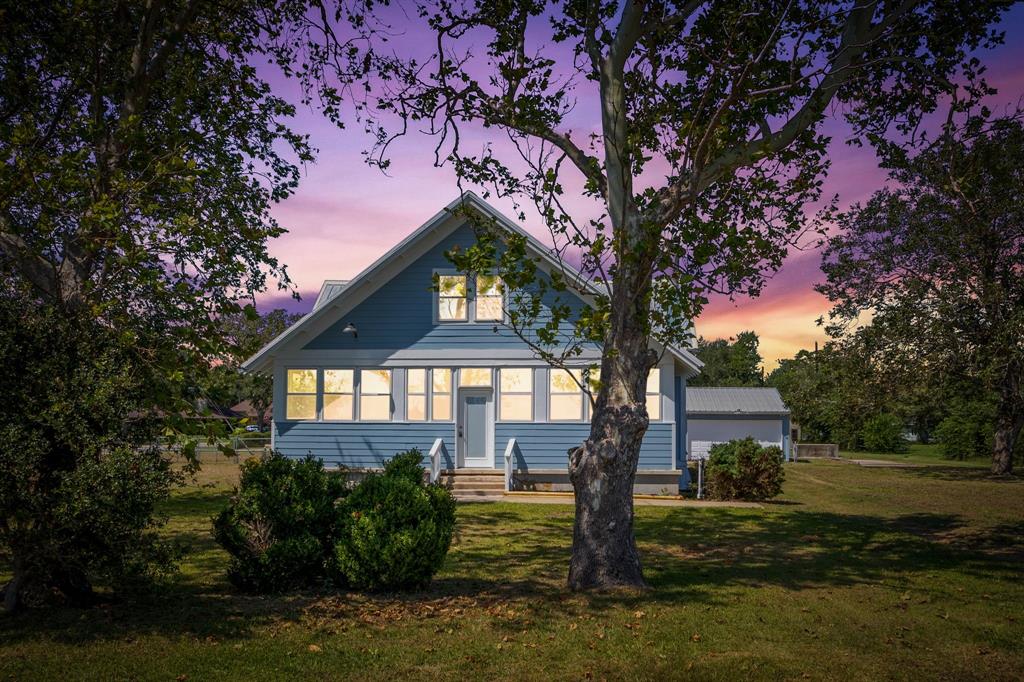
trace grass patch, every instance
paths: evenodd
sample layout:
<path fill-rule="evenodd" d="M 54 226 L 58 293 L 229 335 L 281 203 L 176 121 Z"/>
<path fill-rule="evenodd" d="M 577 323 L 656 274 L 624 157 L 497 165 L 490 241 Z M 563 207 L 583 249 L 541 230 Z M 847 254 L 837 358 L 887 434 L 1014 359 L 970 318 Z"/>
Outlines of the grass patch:
<path fill-rule="evenodd" d="M 224 460 L 206 467 L 198 484 L 175 495 L 167 510 L 172 519 L 166 531 L 191 545 L 180 574 L 156 592 L 91 610 L 51 609 L 0 620 L 0 675 L 17 679 L 378 679 L 386 677 L 457 679 L 656 679 L 688 677 L 707 679 L 1019 679 L 1024 669 L 1024 580 L 1024 480 L 990 480 L 983 469 L 946 462 L 915 469 L 867 469 L 829 460 L 787 465 L 784 497 L 762 509 L 637 507 L 637 534 L 651 591 L 636 595 L 575 595 L 564 588 L 574 512 L 570 506 L 510 504 L 460 505 L 457 535 L 446 563 L 429 591 L 411 595 L 339 594 L 328 590 L 265 598 L 237 595 L 222 576 L 227 557 L 210 539 L 210 517 L 225 504 L 237 468 Z"/>

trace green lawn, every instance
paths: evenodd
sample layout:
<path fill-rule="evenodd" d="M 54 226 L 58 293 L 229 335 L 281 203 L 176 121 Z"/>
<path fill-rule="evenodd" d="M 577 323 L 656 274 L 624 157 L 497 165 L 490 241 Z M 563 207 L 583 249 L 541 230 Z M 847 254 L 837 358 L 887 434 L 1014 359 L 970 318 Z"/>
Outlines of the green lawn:
<path fill-rule="evenodd" d="M 785 497 L 763 509 L 638 507 L 637 532 L 652 590 L 642 595 L 579 596 L 563 588 L 571 535 L 572 509 L 568 506 L 501 504 L 459 506 L 459 532 L 446 564 L 429 592 L 401 597 L 325 593 L 266 598 L 236 595 L 221 575 L 225 558 L 209 538 L 209 517 L 224 503 L 233 469 L 225 465 L 206 467 L 201 483 L 173 498 L 170 531 L 193 546 L 175 581 L 149 597 L 91 610 L 46 610 L 0 620 L 0 677 L 7 679 L 380 679 L 384 678 L 503 679 L 1021 679 L 1024 670 L 1024 481 L 987 479 L 984 469 L 933 462 L 933 466 L 910 469 L 865 469 L 843 461 L 788 464 Z"/>
<path fill-rule="evenodd" d="M 842 451 L 839 456 L 849 459 L 880 459 L 918 464 L 936 465 L 946 467 L 965 467 L 988 468 L 991 460 L 987 457 L 978 457 L 965 460 L 955 460 L 943 458 L 940 444 L 914 444 L 909 445 L 908 453 L 878 453 L 862 451 Z"/>

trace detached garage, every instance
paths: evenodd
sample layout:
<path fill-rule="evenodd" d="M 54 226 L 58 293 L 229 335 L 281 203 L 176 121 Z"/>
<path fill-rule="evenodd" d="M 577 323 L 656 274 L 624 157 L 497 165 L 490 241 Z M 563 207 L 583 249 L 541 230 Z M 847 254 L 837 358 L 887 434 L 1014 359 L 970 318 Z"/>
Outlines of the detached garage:
<path fill-rule="evenodd" d="M 748 437 L 752 437 L 763 445 L 775 445 L 781 448 L 788 462 L 790 458 L 790 413 L 777 390 L 773 388 L 721 388 L 687 387 L 685 395 L 687 422 L 686 443 L 688 460 L 706 459 L 710 447 L 715 444 Z"/>

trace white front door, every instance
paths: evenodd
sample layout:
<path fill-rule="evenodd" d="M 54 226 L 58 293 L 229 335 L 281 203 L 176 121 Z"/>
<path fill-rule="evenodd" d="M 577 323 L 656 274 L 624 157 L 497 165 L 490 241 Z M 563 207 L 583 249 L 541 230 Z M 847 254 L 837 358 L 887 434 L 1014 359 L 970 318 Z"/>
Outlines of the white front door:
<path fill-rule="evenodd" d="M 493 445 L 493 394 L 491 389 L 476 389 L 464 388 L 459 390 L 457 417 L 457 436 L 458 466 L 474 468 L 494 468 Z"/>

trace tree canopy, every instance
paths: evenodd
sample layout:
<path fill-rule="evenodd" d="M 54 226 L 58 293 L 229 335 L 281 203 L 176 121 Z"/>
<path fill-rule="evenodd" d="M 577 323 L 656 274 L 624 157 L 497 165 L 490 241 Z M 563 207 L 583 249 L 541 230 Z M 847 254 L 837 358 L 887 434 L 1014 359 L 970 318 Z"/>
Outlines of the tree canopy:
<path fill-rule="evenodd" d="M 762 367 L 763 360 L 759 351 L 759 339 L 754 331 L 744 331 L 737 334 L 735 339 L 725 339 L 707 340 L 702 337 L 698 339 L 695 355 L 704 363 L 701 373 L 687 383 L 692 386 L 751 387 L 764 386 L 764 371 Z"/>
<path fill-rule="evenodd" d="M 958 123 L 953 111 L 941 135 L 919 153 L 895 159 L 891 175 L 892 184 L 840 216 L 841 232 L 830 239 L 822 259 L 827 281 L 818 288 L 836 305 L 832 310 L 833 332 L 842 335 L 865 311 L 872 313 L 872 326 L 884 332 L 875 336 L 888 345 L 890 359 L 921 375 L 953 373 L 965 383 L 973 380 L 993 393 L 997 405 L 993 451 L 993 472 L 1010 473 L 1014 446 L 1024 424 L 1024 210 L 1020 198 L 1024 193 L 1024 128 L 1018 116 L 993 119 L 977 110 Z"/>
<path fill-rule="evenodd" d="M 571 0 L 554 6 L 529 0 L 432 2 L 413 3 L 430 36 L 429 45 L 372 44 L 365 54 L 377 78 L 362 91 L 358 109 L 378 142 L 370 159 L 386 168 L 393 143 L 412 131 L 434 136 L 437 163 L 452 163 L 460 179 L 539 210 L 560 255 L 575 254 L 579 272 L 562 268 L 547 285 L 518 239 L 498 235 L 452 260 L 463 270 L 498 271 L 513 294 L 508 317 L 515 331 L 542 329 L 537 352 L 552 364 L 563 365 L 596 341 L 602 351 L 589 438 L 570 454 L 569 470 L 576 494 L 576 517 L 569 584 L 578 589 L 644 585 L 632 529 L 631 496 L 640 444 L 648 425 L 644 392 L 648 372 L 658 359 L 657 345 L 686 342 L 690 327 L 712 293 L 756 295 L 795 241 L 815 226 L 804 206 L 821 198 L 821 181 L 829 166 L 821 123 L 833 107 L 845 112 L 855 142 L 879 143 L 891 133 L 911 136 L 956 74 L 975 80 L 980 66 L 966 58 L 968 50 L 997 43 L 1002 37 L 989 28 L 1007 2 L 961 3 L 946 0 L 891 2 L 670 2 Z M 596 308 L 574 316 L 570 305 L 540 306 L 540 297 L 566 289 L 588 290 L 597 286 Z M 580 193 L 593 201 L 593 212 L 570 209 L 566 199 Z M 468 144 L 470 129 L 487 130 L 488 144 Z M 559 321 L 570 322 L 571 333 L 559 331 Z"/>

